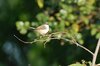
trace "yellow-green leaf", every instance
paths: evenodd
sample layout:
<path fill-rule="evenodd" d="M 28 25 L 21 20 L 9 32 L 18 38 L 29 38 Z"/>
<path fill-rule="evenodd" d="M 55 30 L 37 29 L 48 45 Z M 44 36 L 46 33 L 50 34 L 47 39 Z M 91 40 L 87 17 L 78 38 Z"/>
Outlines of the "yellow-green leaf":
<path fill-rule="evenodd" d="M 44 0 L 37 0 L 37 3 L 40 8 L 43 8 L 44 4 Z"/>
<path fill-rule="evenodd" d="M 98 29 L 94 28 L 91 30 L 91 34 L 92 36 L 96 34 L 97 30 Z"/>
<path fill-rule="evenodd" d="M 79 25 L 75 23 L 75 24 L 72 25 L 73 30 L 77 33 L 79 30 Z"/>
<path fill-rule="evenodd" d="M 100 33 L 97 33 L 96 36 L 97 40 L 98 39 L 100 38 Z"/>
<path fill-rule="evenodd" d="M 75 63 L 68 66 L 87 66 L 85 64 L 81 64 L 79 62 Z"/>

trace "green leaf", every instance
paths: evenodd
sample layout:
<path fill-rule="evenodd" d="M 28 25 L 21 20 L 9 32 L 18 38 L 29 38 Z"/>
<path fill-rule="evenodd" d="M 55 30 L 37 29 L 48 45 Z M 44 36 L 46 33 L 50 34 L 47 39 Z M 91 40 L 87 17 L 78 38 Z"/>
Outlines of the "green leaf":
<path fill-rule="evenodd" d="M 27 32 L 27 30 L 23 28 L 23 29 L 20 30 L 21 35 L 22 34 L 26 34 Z"/>
<path fill-rule="evenodd" d="M 28 29 L 30 27 L 30 23 L 31 22 L 27 21 L 24 23 L 26 28 Z"/>
<path fill-rule="evenodd" d="M 73 32 L 74 31 L 77 33 L 79 30 L 79 25 L 75 23 L 72 25 Z"/>
<path fill-rule="evenodd" d="M 38 21 L 43 22 L 45 22 L 49 20 L 49 16 L 43 13 L 39 13 L 38 15 L 37 13 L 36 19 L 37 17 Z"/>
<path fill-rule="evenodd" d="M 43 8 L 44 4 L 44 0 L 37 0 L 37 3 L 40 8 Z"/>
<path fill-rule="evenodd" d="M 20 21 L 16 22 L 16 24 L 17 30 L 21 30 L 24 25 L 24 22 L 23 21 Z"/>
<path fill-rule="evenodd" d="M 98 39 L 100 38 L 100 33 L 97 33 L 96 36 L 97 40 Z"/>
<path fill-rule="evenodd" d="M 81 33 L 77 33 L 76 37 L 77 39 L 81 39 L 82 38 L 82 34 Z"/>
<path fill-rule="evenodd" d="M 85 42 L 81 39 L 77 41 L 81 44 L 82 44 Z"/>
<path fill-rule="evenodd" d="M 65 24 L 67 26 L 71 25 L 70 24 L 70 22 L 66 21 Z"/>
<path fill-rule="evenodd" d="M 64 31 L 65 25 L 64 21 L 60 22 L 59 26 L 60 30 L 60 31 Z"/>
<path fill-rule="evenodd" d="M 87 66 L 85 64 L 81 64 L 79 62 L 75 63 L 68 66 Z"/>
<path fill-rule="evenodd" d="M 97 30 L 98 29 L 94 28 L 91 30 L 91 35 L 94 36 L 96 34 Z"/>
<path fill-rule="evenodd" d="M 78 5 L 80 6 L 86 4 L 86 0 L 75 0 Z"/>

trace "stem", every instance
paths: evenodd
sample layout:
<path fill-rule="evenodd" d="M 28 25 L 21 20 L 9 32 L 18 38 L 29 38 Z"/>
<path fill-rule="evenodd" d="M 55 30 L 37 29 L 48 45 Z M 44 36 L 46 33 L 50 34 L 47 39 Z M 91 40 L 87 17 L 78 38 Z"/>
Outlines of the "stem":
<path fill-rule="evenodd" d="M 34 43 L 34 41 L 28 42 L 22 40 L 18 37 L 15 35 L 14 36 L 15 38 L 22 42 L 26 44 L 30 44 Z"/>
<path fill-rule="evenodd" d="M 76 45 L 82 48 L 91 54 L 94 55 L 94 53 L 85 47 L 81 45 L 76 42 L 75 43 Z"/>
<path fill-rule="evenodd" d="M 94 53 L 85 47 L 81 45 L 77 42 L 73 36 L 71 36 L 72 40 L 72 42 L 81 48 L 82 48 L 88 52 L 89 52 L 93 57 Z"/>
<path fill-rule="evenodd" d="M 29 41 L 29 42 L 21 40 L 20 38 L 15 35 L 14 36 L 14 37 L 23 43 L 27 44 L 31 44 L 35 42 L 42 41 L 46 41 L 44 40 L 40 40 L 36 39 L 32 41 Z"/>
<path fill-rule="evenodd" d="M 95 52 L 93 56 L 92 65 L 93 66 L 95 66 L 96 61 L 98 52 L 100 47 L 100 39 L 99 39 L 97 44 Z"/>
<path fill-rule="evenodd" d="M 60 38 L 66 41 L 72 42 L 73 43 L 81 48 L 82 48 L 88 52 L 92 55 L 94 55 L 94 53 L 85 47 L 76 42 L 75 39 L 71 40 L 63 38 Z"/>

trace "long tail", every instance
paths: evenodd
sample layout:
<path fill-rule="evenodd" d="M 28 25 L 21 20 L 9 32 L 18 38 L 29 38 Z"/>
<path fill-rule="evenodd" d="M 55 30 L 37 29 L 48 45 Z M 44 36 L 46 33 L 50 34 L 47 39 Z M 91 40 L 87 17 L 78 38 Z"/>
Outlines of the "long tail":
<path fill-rule="evenodd" d="M 26 44 L 30 44 L 28 43 L 32 44 L 33 42 L 34 41 L 28 42 L 24 41 L 20 39 L 20 38 L 15 35 L 14 36 L 15 38 L 22 42 Z"/>

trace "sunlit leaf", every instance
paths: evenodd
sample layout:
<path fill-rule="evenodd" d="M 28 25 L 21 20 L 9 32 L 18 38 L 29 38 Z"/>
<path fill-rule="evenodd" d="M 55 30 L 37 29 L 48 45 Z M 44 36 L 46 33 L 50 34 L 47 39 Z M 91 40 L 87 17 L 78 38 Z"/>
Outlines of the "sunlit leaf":
<path fill-rule="evenodd" d="M 17 23 L 16 21 L 16 26 L 19 31 L 24 25 L 24 22 L 22 21 L 18 21 Z"/>
<path fill-rule="evenodd" d="M 74 21 L 74 19 L 77 17 L 72 14 L 69 14 L 67 18 L 69 19 L 67 20 Z"/>
<path fill-rule="evenodd" d="M 27 21 L 25 22 L 21 21 L 17 21 L 16 23 L 17 31 L 18 29 L 21 34 L 26 34 L 27 33 L 27 29 L 30 27 L 30 23 Z"/>
<path fill-rule="evenodd" d="M 76 2 L 76 4 L 77 2 L 79 6 L 82 5 L 86 4 L 86 0 L 75 0 Z"/>
<path fill-rule="evenodd" d="M 28 21 L 25 22 L 25 27 L 28 28 L 30 27 L 30 22 Z"/>
<path fill-rule="evenodd" d="M 67 20 L 65 23 L 66 26 L 69 26 L 70 24 Z"/>
<path fill-rule="evenodd" d="M 92 36 L 96 34 L 97 30 L 98 29 L 94 28 L 91 30 L 91 34 Z"/>
<path fill-rule="evenodd" d="M 60 22 L 59 26 L 59 30 L 62 31 L 64 30 L 65 26 L 64 21 Z"/>
<path fill-rule="evenodd" d="M 87 1 L 88 5 L 90 5 L 94 4 L 95 0 L 89 0 Z"/>
<path fill-rule="evenodd" d="M 72 29 L 77 33 L 79 30 L 79 25 L 75 23 L 75 24 L 72 25 Z"/>
<path fill-rule="evenodd" d="M 67 14 L 67 11 L 63 9 L 61 9 L 60 12 L 62 14 Z"/>
<path fill-rule="evenodd" d="M 78 63 L 75 63 L 68 66 L 87 66 L 85 64 L 81 64 L 77 62 Z"/>
<path fill-rule="evenodd" d="M 81 39 L 77 41 L 81 44 L 82 44 L 85 42 Z"/>
<path fill-rule="evenodd" d="M 80 33 L 79 32 L 76 36 L 78 40 L 79 39 L 82 38 L 82 34 Z"/>
<path fill-rule="evenodd" d="M 21 35 L 22 34 L 26 34 L 27 32 L 27 30 L 23 28 L 23 29 L 20 30 Z"/>
<path fill-rule="evenodd" d="M 85 24 L 88 25 L 89 23 L 89 19 L 87 18 L 85 18 L 83 19 Z"/>
<path fill-rule="evenodd" d="M 42 22 L 46 22 L 48 19 L 49 21 L 49 19 L 48 15 L 47 15 L 43 13 L 39 13 L 38 15 L 37 13 L 36 19 L 37 17 L 38 21 Z"/>
<path fill-rule="evenodd" d="M 99 39 L 100 37 L 100 32 L 96 34 L 96 38 Z"/>
<path fill-rule="evenodd" d="M 44 0 L 37 0 L 37 3 L 40 8 L 43 8 L 44 4 Z"/>

